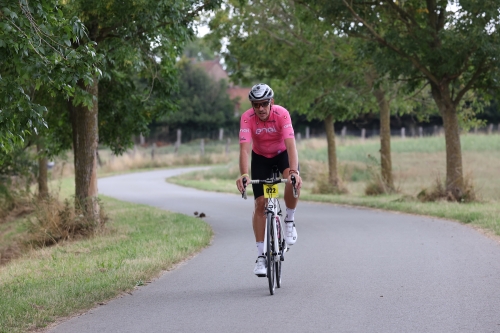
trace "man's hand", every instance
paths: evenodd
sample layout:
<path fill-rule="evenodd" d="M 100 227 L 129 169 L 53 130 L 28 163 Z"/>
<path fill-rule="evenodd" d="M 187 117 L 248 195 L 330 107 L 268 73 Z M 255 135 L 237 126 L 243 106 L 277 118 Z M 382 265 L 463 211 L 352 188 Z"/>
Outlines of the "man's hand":
<path fill-rule="evenodd" d="M 245 189 L 245 187 L 243 183 L 243 178 L 246 178 L 247 184 L 250 179 L 249 175 L 248 174 L 244 174 L 239 177 L 238 177 L 236 181 L 236 185 L 240 193 L 244 193 L 243 192 Z"/>
<path fill-rule="evenodd" d="M 292 179 L 291 181 L 292 176 L 294 176 L 296 181 L 295 186 L 296 190 L 299 190 L 301 188 L 302 184 L 302 180 L 299 174 L 295 172 L 291 171 L 288 176 L 288 181 L 291 185 L 292 183 Z"/>

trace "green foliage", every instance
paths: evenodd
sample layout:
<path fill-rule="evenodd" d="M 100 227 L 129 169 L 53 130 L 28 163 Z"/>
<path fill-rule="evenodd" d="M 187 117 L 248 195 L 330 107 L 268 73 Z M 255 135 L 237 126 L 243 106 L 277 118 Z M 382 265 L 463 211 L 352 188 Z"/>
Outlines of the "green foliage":
<path fill-rule="evenodd" d="M 178 109 L 172 95 L 178 88 L 176 62 L 176 58 L 180 56 L 184 45 L 192 35 L 192 22 L 200 12 L 214 8 L 221 1 L 169 0 L 155 1 L 149 0 L 143 1 L 127 0 L 123 1 L 79 0 L 67 1 L 64 7 L 67 16 L 78 15 L 89 31 L 88 38 L 97 43 L 97 51 L 104 59 L 101 65 L 103 74 L 99 84 L 99 143 L 110 147 L 116 153 L 122 153 L 133 144 L 131 136 L 148 132 L 148 125 L 155 119 Z"/>
<path fill-rule="evenodd" d="M 308 9 L 298 6 L 292 1 L 273 1 L 263 3 L 230 1 L 224 9 L 219 11 L 210 23 L 214 32 L 212 37 L 215 42 L 227 37 L 229 43 L 225 55 L 226 63 L 234 81 L 250 82 L 257 78 L 268 81 L 275 91 L 277 103 L 312 118 L 323 120 L 329 114 L 333 114 L 336 120 L 343 120 L 351 118 L 363 111 L 363 95 L 358 94 L 359 86 L 364 84 L 361 67 L 354 66 L 352 46 L 347 39 L 334 34 L 330 25 L 316 18 Z"/>
<path fill-rule="evenodd" d="M 20 148 L 16 146 L 9 154 L 0 154 L 0 221 L 18 208 L 23 208 L 30 200 L 30 187 L 33 181 L 33 175 L 38 167 L 33 159 L 33 155 L 29 150 Z"/>
<path fill-rule="evenodd" d="M 394 78 L 405 77 L 408 81 L 409 91 L 415 90 L 425 81 L 445 92 L 449 90 L 449 96 L 457 105 L 469 90 L 473 89 L 483 93 L 500 88 L 498 79 L 500 66 L 498 55 L 500 51 L 500 22 L 498 18 L 498 4 L 492 1 L 486 2 L 478 2 L 474 0 L 461 0 L 455 2 L 458 9 L 454 12 L 448 8 L 449 0 L 428 1 L 414 0 L 369 3 L 363 0 L 345 1 L 312 0 L 308 6 L 344 34 L 355 37 L 361 37 L 365 42 L 366 53 L 371 55 L 379 73 L 388 73 Z M 376 52 L 377 44 L 383 47 Z"/>
<path fill-rule="evenodd" d="M 71 44 L 79 41 L 85 37 L 85 28 L 77 18 L 65 18 L 57 7 L 57 0 L 38 0 L 30 2 L 25 0 L 15 1 L 0 0 L 0 57 L 2 61 L 2 67 L 0 71 L 0 147 L 2 151 L 10 151 L 23 142 L 28 134 L 37 134 L 42 128 L 47 127 L 47 122 L 44 118 L 47 110 L 45 105 L 37 103 L 33 100 L 34 93 L 43 85 L 51 94 L 59 90 L 66 96 L 71 96 L 75 94 L 75 82 L 80 79 L 88 81 L 96 71 L 95 64 L 98 60 L 93 49 L 93 43 L 82 43 L 74 49 Z M 80 102 L 88 102 L 88 96 L 81 95 Z"/>
<path fill-rule="evenodd" d="M 179 105 L 179 111 L 170 113 L 159 120 L 172 128 L 184 128 L 196 131 L 209 131 L 236 126 L 237 120 L 234 116 L 235 105 L 230 99 L 227 93 L 227 84 L 225 80 L 217 81 L 212 80 L 205 72 L 202 68 L 190 62 L 189 59 L 184 58 L 178 63 L 179 73 L 179 90 L 174 96 Z"/>
<path fill-rule="evenodd" d="M 202 61 L 213 60 L 215 56 L 216 52 L 213 51 L 209 43 L 206 39 L 202 38 L 194 38 L 189 42 L 188 42 L 184 48 L 184 53 L 183 51 L 184 56 L 188 58 L 195 59 L 198 61 Z"/>

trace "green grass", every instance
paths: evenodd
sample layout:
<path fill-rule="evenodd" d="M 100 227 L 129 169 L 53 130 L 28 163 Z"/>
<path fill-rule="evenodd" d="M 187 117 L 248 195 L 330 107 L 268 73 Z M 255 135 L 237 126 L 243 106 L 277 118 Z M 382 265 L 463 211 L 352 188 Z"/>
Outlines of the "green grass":
<path fill-rule="evenodd" d="M 417 193 L 424 188 L 430 187 L 440 178 L 445 179 L 445 152 L 444 137 L 427 137 L 419 139 L 393 139 L 391 143 L 394 175 L 400 193 L 396 195 L 368 196 L 364 195 L 364 188 L 371 179 L 369 168 L 374 166 L 373 159 L 368 158 L 368 154 L 378 160 L 379 139 L 364 140 L 351 139 L 343 143 L 337 143 L 339 167 L 339 172 L 349 190 L 349 195 L 320 195 L 312 193 L 315 183 L 325 181 L 327 153 L 325 140 L 305 140 L 299 143 L 298 147 L 304 185 L 301 195 L 301 200 L 306 200 L 367 207 L 432 216 L 454 220 L 487 230 L 500 236 L 500 168 L 500 135 L 465 135 L 461 138 L 465 170 L 470 172 L 470 179 L 475 183 L 475 187 L 480 200 L 474 203 L 460 204 L 446 201 L 423 203 L 415 199 Z M 189 174 L 184 174 L 168 180 L 177 184 L 212 191 L 237 193 L 234 180 L 239 176 L 237 160 L 226 166 Z"/>
<path fill-rule="evenodd" d="M 374 139 L 368 139 L 363 143 L 358 139 L 351 138 L 347 143 L 337 142 L 337 152 L 339 161 L 366 162 L 369 155 L 379 158 L 380 142 L 378 138 Z M 414 138 L 408 138 L 404 139 L 396 138 L 392 138 L 391 143 L 391 150 L 392 154 L 405 153 L 433 153 L 445 151 L 445 141 L 444 136 L 435 136 L 437 137 Z M 500 152 L 500 135 L 461 135 L 462 152 Z M 300 156 L 301 160 L 308 160 L 327 161 L 327 146 L 316 149 L 304 149 L 300 151 Z"/>
<path fill-rule="evenodd" d="M 175 264 L 196 253 L 209 244 L 212 234 L 211 228 L 202 220 L 146 206 L 121 202 L 108 197 L 102 197 L 103 207 L 111 219 L 107 230 L 102 234 L 90 239 L 62 243 L 56 246 L 34 250 L 0 268 L 0 332 L 20 332 L 39 327 L 43 327 L 58 318 L 91 308 L 124 292 L 131 291 L 137 286 L 147 283 L 165 270 L 172 268 Z"/>
<path fill-rule="evenodd" d="M 462 204 L 444 201 L 436 202 L 422 203 L 411 197 L 400 195 L 367 196 L 350 194 L 348 195 L 326 195 L 312 194 L 310 190 L 305 189 L 301 191 L 301 200 L 306 201 L 312 201 L 355 206 L 361 206 L 394 211 L 423 215 L 433 216 L 471 224 L 477 227 L 489 230 L 497 235 L 500 235 L 500 205 L 496 202 L 482 202 Z M 186 174 L 173 178 L 169 178 L 169 181 L 183 186 L 187 186 L 209 191 L 233 193 L 237 193 L 234 183 L 214 178 L 210 171 L 202 171 L 195 174 Z M 249 189 L 249 196 L 252 194 L 251 189 Z M 199 179 L 205 179 L 201 183 Z"/>

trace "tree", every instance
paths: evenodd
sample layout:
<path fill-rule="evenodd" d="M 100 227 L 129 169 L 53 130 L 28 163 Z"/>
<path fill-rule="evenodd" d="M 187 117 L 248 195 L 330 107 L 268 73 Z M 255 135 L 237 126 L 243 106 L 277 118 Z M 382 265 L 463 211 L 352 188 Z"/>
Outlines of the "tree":
<path fill-rule="evenodd" d="M 183 54 L 188 58 L 195 59 L 198 61 L 202 61 L 213 60 L 217 54 L 211 48 L 209 44 L 206 39 L 202 38 L 194 38 L 189 42 L 187 43 L 184 49 Z"/>
<path fill-rule="evenodd" d="M 277 101 L 292 111 L 307 115 L 308 119 L 318 119 L 324 121 L 328 147 L 328 175 L 329 191 L 340 192 L 345 191 L 338 174 L 334 126 L 335 121 L 348 120 L 363 111 L 363 100 L 358 91 L 363 84 L 363 76 L 360 68 L 354 66 L 352 46 L 347 39 L 334 34 L 330 27 L 312 15 L 310 11 L 295 5 L 294 1 L 261 1 L 248 4 L 233 2 L 223 10 L 219 11 L 210 24 L 216 40 L 220 40 L 224 37 L 228 39 L 227 51 L 224 58 L 234 80 L 250 81 L 256 77 L 260 80 L 268 80 L 274 88 Z"/>
<path fill-rule="evenodd" d="M 460 105 L 468 92 L 473 90 L 480 94 L 487 94 L 487 89 L 498 91 L 499 60 L 498 55 L 500 51 L 499 34 L 500 23 L 499 19 L 498 6 L 495 2 L 479 2 L 472 0 L 449 1 L 445 0 L 435 0 L 423 1 L 419 0 L 366 2 L 361 0 L 343 1 L 314 0 L 303 4 L 317 13 L 317 16 L 325 20 L 347 35 L 360 38 L 374 45 L 379 45 L 385 52 L 374 53 L 374 62 L 379 72 L 388 73 L 394 78 L 403 76 L 408 80 L 410 88 L 415 88 L 423 82 L 429 85 L 435 102 L 443 120 L 446 145 L 446 190 L 460 201 L 465 195 L 460 137 L 459 118 Z M 457 10 L 450 10 L 448 5 L 457 5 Z"/>
<path fill-rule="evenodd" d="M 79 80 L 77 84 L 83 95 L 93 96 L 92 104 L 84 105 L 74 98 L 70 103 L 69 110 L 72 127 L 75 171 L 75 194 L 77 203 L 81 206 L 88 217 L 99 220 L 99 207 L 97 201 L 97 146 L 100 134 L 115 151 L 122 152 L 131 142 L 131 135 L 147 130 L 147 122 L 151 121 L 154 112 L 161 112 L 159 103 L 144 109 L 131 110 L 128 104 L 108 100 L 105 104 L 114 106 L 100 111 L 111 112 L 102 116 L 103 121 L 99 124 L 98 116 L 101 102 L 108 96 L 116 97 L 118 93 L 117 87 L 128 88 L 121 94 L 125 101 L 132 100 L 134 106 L 149 99 L 149 93 L 140 97 L 142 91 L 129 74 L 134 73 L 149 83 L 149 92 L 158 91 L 154 84 L 159 81 L 167 87 L 165 91 L 170 92 L 174 86 L 175 72 L 174 68 L 175 60 L 182 50 L 182 46 L 190 34 L 193 19 L 203 10 L 209 10 L 219 4 L 217 0 L 198 1 L 190 0 L 132 1 L 70 0 L 65 3 L 64 9 L 68 17 L 75 15 L 79 16 L 89 32 L 88 39 L 97 44 L 97 52 L 103 56 L 102 68 L 103 72 L 101 81 L 97 75 L 89 77 L 87 81 Z M 100 126 L 108 125 L 109 132 L 100 131 Z M 116 123 L 115 119 L 127 121 L 126 126 Z M 99 82 L 110 82 L 104 87 L 100 87 Z M 74 42 L 73 47 L 78 48 L 80 43 Z M 100 95 L 101 90 L 108 95 Z M 171 101 L 164 103 L 171 106 Z"/>
<path fill-rule="evenodd" d="M 65 18 L 56 6 L 57 0 L 37 0 L 29 2 L 25 0 L 14 1 L 0 0 L 0 57 L 2 64 L 0 71 L 0 146 L 3 152 L 12 151 L 16 145 L 21 145 L 27 135 L 35 134 L 47 125 L 45 118 L 46 109 L 45 105 L 34 102 L 33 97 L 34 93 L 43 86 L 50 95 L 59 90 L 67 97 L 75 94 L 74 84 L 80 79 L 93 75 L 97 69 L 95 65 L 98 60 L 93 49 L 93 43 L 82 43 L 75 49 L 71 48 L 71 42 L 81 41 L 85 36 L 85 28 L 77 18 Z M 80 99 L 85 103 L 89 100 Z"/>
<path fill-rule="evenodd" d="M 229 128 L 237 126 L 237 120 L 234 115 L 235 105 L 231 100 L 227 92 L 227 83 L 225 80 L 215 81 L 209 77 L 202 68 L 191 62 L 191 60 L 186 58 L 182 58 L 177 65 L 179 69 L 179 88 L 178 92 L 174 94 L 173 98 L 178 101 L 180 112 L 171 112 L 163 117 L 159 118 L 158 122 L 167 124 L 170 128 L 186 128 L 193 131 L 200 132 L 214 131 L 220 128 Z"/>

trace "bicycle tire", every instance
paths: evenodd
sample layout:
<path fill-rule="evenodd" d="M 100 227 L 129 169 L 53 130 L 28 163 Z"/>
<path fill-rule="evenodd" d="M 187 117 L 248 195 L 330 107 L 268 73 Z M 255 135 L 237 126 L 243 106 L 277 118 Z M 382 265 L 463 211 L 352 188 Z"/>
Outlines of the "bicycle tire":
<path fill-rule="evenodd" d="M 277 288 L 281 288 L 281 262 L 279 259 L 275 264 L 276 282 L 276 286 Z"/>
<path fill-rule="evenodd" d="M 274 242 L 273 225 L 272 225 L 274 218 L 273 213 L 268 213 L 266 221 L 267 243 L 267 251 L 266 255 L 267 263 L 267 274 L 269 285 L 270 295 L 274 295 L 275 288 L 276 284 L 275 275 L 275 266 L 276 268 L 274 257 Z"/>
<path fill-rule="evenodd" d="M 284 246 L 281 229 L 282 225 L 278 225 L 281 222 L 277 219 L 275 219 L 276 224 L 277 222 L 277 226 L 278 234 L 277 233 L 278 242 L 279 246 L 278 247 L 281 253 L 281 255 L 278 259 L 275 264 L 276 282 L 276 286 L 277 288 L 281 288 L 281 273 L 282 261 Z"/>

